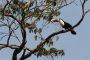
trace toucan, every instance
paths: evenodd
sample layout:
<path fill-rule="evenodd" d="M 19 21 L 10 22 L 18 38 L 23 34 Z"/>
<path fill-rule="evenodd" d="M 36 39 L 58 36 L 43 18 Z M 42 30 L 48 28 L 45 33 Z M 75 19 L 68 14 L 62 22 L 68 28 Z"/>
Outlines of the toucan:
<path fill-rule="evenodd" d="M 70 29 L 70 32 L 75 35 L 76 35 L 76 33 L 72 27 L 73 26 L 65 21 L 63 21 L 60 17 L 59 21 L 58 19 L 53 19 L 50 21 L 55 22 L 59 22 L 61 26 L 65 29 Z M 72 28 L 72 29 L 71 30 L 71 28 Z"/>

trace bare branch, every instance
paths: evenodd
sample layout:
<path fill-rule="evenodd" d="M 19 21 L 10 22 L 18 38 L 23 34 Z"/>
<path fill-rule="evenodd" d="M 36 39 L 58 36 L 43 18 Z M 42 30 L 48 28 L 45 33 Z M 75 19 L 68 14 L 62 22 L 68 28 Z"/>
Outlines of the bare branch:
<path fill-rule="evenodd" d="M 43 46 L 44 46 L 47 41 L 50 41 L 48 40 L 55 36 L 59 34 L 65 33 L 69 31 L 69 29 L 66 30 L 62 30 L 51 34 L 46 38 L 44 42 L 40 43 L 37 47 L 37 48 L 36 48 L 31 52 L 24 56 L 23 59 L 25 59 L 29 57 L 33 54 L 38 51 L 37 49 L 38 47 Z M 83 21 L 85 16 L 90 10 L 89 10 L 85 12 L 84 11 L 84 6 L 86 2 L 85 0 L 84 1 L 82 5 L 82 16 L 80 20 L 78 21 L 80 22 L 76 22 L 78 23 L 74 25 L 71 29 L 76 27 L 79 26 L 82 21 Z"/>
<path fill-rule="evenodd" d="M 4 48 L 8 48 L 6 47 L 13 49 L 17 49 L 21 46 L 15 45 L 11 44 L 13 45 L 8 44 L 10 45 L 4 44 L 0 44 L 0 50 Z M 24 47 L 24 49 L 31 52 L 33 50 L 28 49 L 30 48 Z"/>
<path fill-rule="evenodd" d="M 80 26 L 80 24 L 84 19 L 84 18 L 89 11 L 90 10 L 85 11 L 84 6 L 87 1 L 88 0 L 83 0 L 83 2 L 81 2 L 82 8 L 82 15 L 80 19 L 77 23 L 77 24 L 72 27 L 73 28 L 77 27 L 79 24 Z"/>
<path fill-rule="evenodd" d="M 8 39 L 7 40 L 7 44 L 0 44 L 0 49 L 6 48 L 7 47 L 13 49 L 14 49 L 12 60 L 17 60 L 17 56 L 22 50 L 23 52 L 23 53 L 20 59 L 20 60 L 24 60 L 31 56 L 33 54 L 37 52 L 39 47 L 44 47 L 49 40 L 50 42 L 52 38 L 57 35 L 68 32 L 69 30 L 70 32 L 70 29 L 78 27 L 84 19 L 84 18 L 89 11 L 90 13 L 90 9 L 86 11 L 85 10 L 84 6 L 86 2 L 86 0 L 83 0 L 83 2 L 81 2 L 82 10 L 82 15 L 80 19 L 72 28 L 65 30 L 61 30 L 57 32 L 55 32 L 51 34 L 45 39 L 44 40 L 44 41 L 39 43 L 35 49 L 31 50 L 29 48 L 25 47 L 26 43 L 26 36 L 25 23 L 26 23 L 25 18 L 27 18 L 32 16 L 36 13 L 32 12 L 26 16 L 25 17 L 25 13 L 24 9 L 21 8 L 21 12 L 22 12 L 20 16 L 21 20 L 17 19 L 13 14 L 9 13 L 5 13 L 5 9 L 9 3 L 8 4 L 8 0 L 7 0 L 7 4 L 4 6 L 3 15 L 3 16 L 10 17 L 19 24 L 22 36 L 22 40 L 20 41 L 23 41 L 19 44 L 22 44 L 20 46 L 16 45 L 10 45 L 9 42 L 11 36 L 16 37 L 18 40 L 19 40 L 14 31 L 15 29 L 16 28 L 11 28 L 11 26 L 13 23 L 9 26 L 9 32 Z M 62 5 L 63 2 L 60 3 L 62 4 L 57 8 L 60 9 L 61 9 L 61 8 L 69 5 L 73 3 L 75 0 L 74 0 L 69 3 L 66 2 L 66 0 L 63 0 L 67 3 L 64 5 Z M 35 7 L 38 7 L 38 8 L 46 5 L 42 5 L 38 6 L 37 4 L 37 0 L 36 1 L 36 6 L 33 8 L 29 9 L 32 10 L 33 9 L 34 11 Z M 47 8 L 43 9 L 40 11 L 43 17 L 43 11 Z M 3 23 L 4 25 L 2 25 L 0 25 L 0 26 L 4 26 L 5 25 L 5 26 L 7 26 L 9 25 L 6 25 Z M 29 50 L 29 53 L 25 54 L 27 49 L 28 52 Z M 6 34 L 5 36 L 3 36 L 3 37 L 8 36 Z M 12 35 L 12 33 L 15 35 L 15 36 Z M 37 17 L 38 16 L 34 17 L 37 18 Z"/>
<path fill-rule="evenodd" d="M 71 4 L 75 2 L 75 0 L 72 1 L 68 3 L 58 7 L 58 9 L 60 9 Z"/>

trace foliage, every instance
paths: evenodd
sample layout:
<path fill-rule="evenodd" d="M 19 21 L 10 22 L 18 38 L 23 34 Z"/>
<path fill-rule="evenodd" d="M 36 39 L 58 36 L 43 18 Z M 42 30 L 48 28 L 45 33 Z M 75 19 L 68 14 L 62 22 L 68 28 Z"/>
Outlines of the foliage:
<path fill-rule="evenodd" d="M 44 38 L 43 35 L 45 28 L 43 28 L 50 25 L 48 24 L 52 23 L 51 20 L 51 19 L 56 16 L 60 16 L 61 12 L 60 13 L 60 9 L 68 5 L 69 5 L 75 1 L 71 1 L 69 2 L 66 0 L 28 0 L 30 1 L 22 0 L 5 0 L 6 3 L 3 6 L 1 3 L 0 8 L 0 29 L 4 29 L 7 31 L 1 30 L 0 31 L 0 39 L 1 37 L 0 41 L 3 41 L 6 37 L 6 41 L 5 44 L 3 43 L 0 44 L 0 50 L 4 48 L 8 47 L 12 49 L 14 49 L 13 56 L 12 55 L 12 60 L 17 60 L 18 54 L 22 51 L 24 52 L 20 54 L 23 55 L 20 58 L 20 60 L 25 60 L 27 58 L 31 57 L 32 54 L 36 55 L 38 57 L 51 55 L 52 56 L 60 56 L 58 55 L 62 56 L 65 55 L 64 51 L 62 49 L 52 48 L 51 47 L 53 44 L 54 43 L 52 38 L 56 35 L 70 31 L 68 30 L 61 30 L 57 32 L 55 32 L 50 35 L 47 36 L 49 37 Z M 84 9 L 84 5 L 86 1 L 86 0 L 83 1 L 81 5 L 82 5 L 82 10 L 83 15 L 82 15 L 81 19 L 78 24 L 76 24 L 73 28 L 77 27 L 81 22 L 88 11 L 90 11 L 90 10 L 89 10 L 85 12 Z M 28 47 L 29 46 L 26 46 L 28 42 L 33 39 L 32 38 L 34 39 L 33 42 L 34 40 L 33 44 L 36 41 L 40 41 L 39 44 L 37 44 L 36 48 L 33 49 Z M 20 43 L 14 44 L 16 43 L 11 43 L 11 40 L 12 42 L 14 38 L 16 42 L 17 41 Z M 49 49 L 45 48 L 46 45 L 48 45 Z M 30 35 L 32 37 L 30 37 L 26 37 Z M 30 40 L 28 41 L 29 38 L 30 38 Z M 28 51 L 29 53 L 26 52 Z M 28 31 L 29 29 L 29 33 Z"/>

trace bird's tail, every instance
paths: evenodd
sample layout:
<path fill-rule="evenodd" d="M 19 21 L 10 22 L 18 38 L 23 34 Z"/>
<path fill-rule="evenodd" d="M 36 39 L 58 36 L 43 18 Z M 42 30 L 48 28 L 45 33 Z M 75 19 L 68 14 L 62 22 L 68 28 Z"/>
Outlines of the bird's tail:
<path fill-rule="evenodd" d="M 72 29 L 71 28 L 71 33 L 75 35 L 76 35 L 76 32 Z"/>
<path fill-rule="evenodd" d="M 76 35 L 76 33 L 72 28 L 71 33 L 75 35 Z"/>

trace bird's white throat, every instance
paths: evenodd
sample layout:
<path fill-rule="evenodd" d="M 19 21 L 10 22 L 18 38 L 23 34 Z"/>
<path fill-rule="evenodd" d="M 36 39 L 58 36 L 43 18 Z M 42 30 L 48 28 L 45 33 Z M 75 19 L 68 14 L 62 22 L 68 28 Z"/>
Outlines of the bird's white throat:
<path fill-rule="evenodd" d="M 64 21 L 60 20 L 60 25 L 62 26 L 66 25 L 64 23 Z"/>

